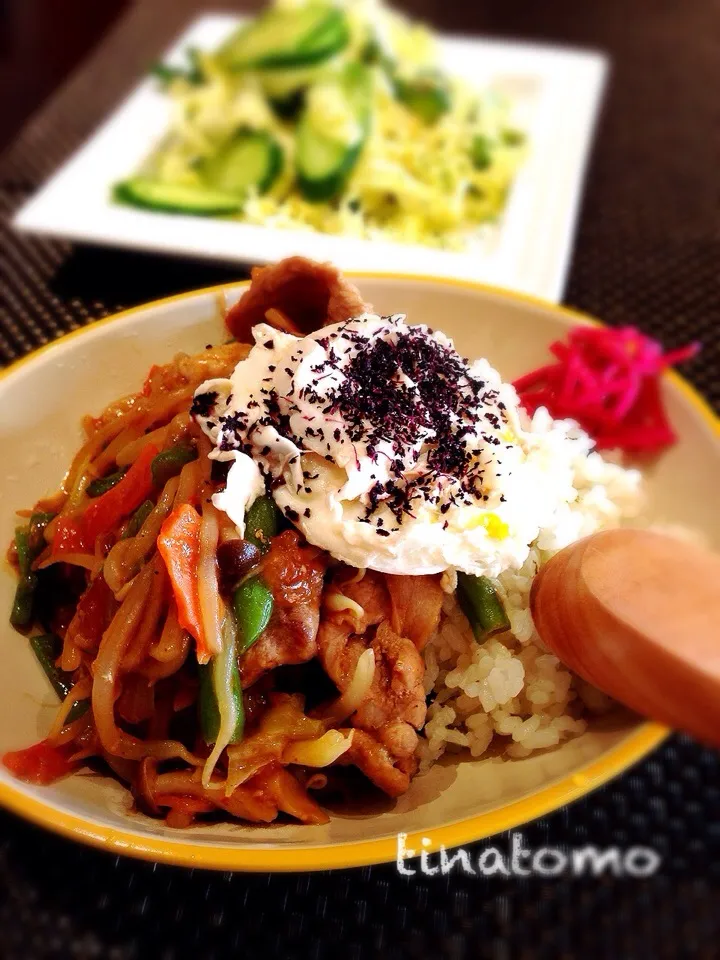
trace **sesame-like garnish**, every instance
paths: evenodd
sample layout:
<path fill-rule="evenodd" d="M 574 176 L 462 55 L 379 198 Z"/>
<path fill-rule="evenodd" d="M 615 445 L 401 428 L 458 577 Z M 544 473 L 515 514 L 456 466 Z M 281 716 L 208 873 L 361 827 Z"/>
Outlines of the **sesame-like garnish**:
<path fill-rule="evenodd" d="M 407 517 L 414 518 L 421 503 L 428 503 L 445 515 L 452 505 L 487 501 L 486 478 L 495 478 L 498 465 L 491 451 L 503 445 L 498 435 L 507 420 L 496 389 L 472 374 L 469 362 L 439 337 L 432 336 L 428 328 L 407 326 L 402 315 L 376 319 L 370 334 L 354 319 L 330 328 L 314 341 L 323 351 L 309 369 L 313 379 L 307 383 L 308 366 L 266 366 L 268 374 L 245 401 L 245 409 L 218 416 L 220 451 L 236 450 L 268 458 L 277 444 L 289 440 L 300 453 L 313 452 L 332 464 L 342 455 L 341 465 L 368 457 L 380 469 L 371 475 L 373 482 L 362 496 L 363 522 L 370 522 L 379 536 L 386 537 L 397 530 Z M 309 482 L 317 477 L 306 470 L 295 474 L 296 491 L 313 492 Z M 214 406 L 203 393 L 194 399 L 193 412 L 208 417 Z M 297 347 L 289 360 L 298 365 L 303 350 Z M 300 515 L 286 508 L 285 515 L 295 523 Z M 296 383 L 297 370 L 304 369 L 303 382 Z M 388 511 L 397 524 L 387 525 Z M 285 462 L 291 467 L 296 457 Z"/>
<path fill-rule="evenodd" d="M 204 393 L 198 394 L 194 397 L 190 410 L 190 415 L 206 418 L 212 416 L 219 394 L 215 391 L 209 391 Z"/>

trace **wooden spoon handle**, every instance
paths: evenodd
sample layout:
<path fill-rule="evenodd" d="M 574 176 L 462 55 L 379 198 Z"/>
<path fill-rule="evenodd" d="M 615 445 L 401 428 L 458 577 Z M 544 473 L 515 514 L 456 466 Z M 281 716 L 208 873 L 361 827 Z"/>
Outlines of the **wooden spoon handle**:
<path fill-rule="evenodd" d="M 720 557 L 693 545 L 649 531 L 617 530 L 596 534 L 566 548 L 548 562 L 537 575 L 531 593 L 531 611 L 542 642 L 572 670 L 614 698 L 642 714 L 688 732 L 706 742 L 720 746 Z"/>

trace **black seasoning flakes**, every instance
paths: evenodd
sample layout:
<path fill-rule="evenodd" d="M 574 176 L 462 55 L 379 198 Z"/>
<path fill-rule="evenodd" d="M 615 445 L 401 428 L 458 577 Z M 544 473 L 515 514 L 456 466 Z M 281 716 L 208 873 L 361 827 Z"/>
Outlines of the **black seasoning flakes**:
<path fill-rule="evenodd" d="M 212 416 L 219 394 L 215 391 L 209 391 L 204 393 L 198 394 L 194 397 L 190 410 L 191 416 L 208 418 Z"/>
<path fill-rule="evenodd" d="M 451 507 L 485 499 L 484 480 L 498 469 L 497 454 L 482 458 L 483 451 L 513 448 L 498 437 L 504 418 L 497 388 L 472 375 L 468 362 L 452 348 L 433 339 L 430 328 L 405 326 L 403 314 L 384 318 L 382 332 L 368 338 L 352 319 L 315 340 L 325 352 L 325 359 L 312 366 L 313 382 L 296 389 L 293 367 L 280 368 L 291 379 L 287 394 L 281 397 L 272 386 L 277 364 L 269 364 L 262 382 L 244 413 L 228 416 L 223 423 L 222 448 L 256 452 L 252 432 L 269 428 L 304 452 L 314 452 L 333 464 L 333 444 L 347 444 L 354 450 L 357 466 L 364 455 L 377 465 L 371 477 L 372 486 L 365 496 L 362 522 L 371 518 L 379 537 L 389 535 L 387 520 L 377 517 L 380 507 L 394 518 L 398 530 L 408 517 L 414 517 L 418 503 L 427 502 L 445 515 Z M 297 487 L 310 494 L 309 481 L 317 476 L 303 470 L 304 482 Z M 290 361 L 298 363 L 303 349 L 296 347 Z M 260 453 L 267 458 L 273 448 L 266 444 Z M 263 346 L 272 350 L 275 341 L 269 338 Z"/>

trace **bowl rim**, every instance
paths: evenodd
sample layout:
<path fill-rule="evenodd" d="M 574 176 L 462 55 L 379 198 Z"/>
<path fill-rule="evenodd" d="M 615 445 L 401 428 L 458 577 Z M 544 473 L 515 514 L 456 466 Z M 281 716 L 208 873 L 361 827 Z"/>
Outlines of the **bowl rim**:
<path fill-rule="evenodd" d="M 31 822 L 63 836 L 114 853 L 172 865 L 228 871 L 312 871 L 365 866 L 393 861 L 398 856 L 396 835 L 341 844 L 316 844 L 298 847 L 284 844 L 273 848 L 261 843 L 252 847 L 215 842 L 210 838 L 183 840 L 180 830 L 178 838 L 152 837 L 127 829 L 113 828 L 65 811 L 26 793 L 21 781 L 0 784 L 0 805 Z M 504 807 L 439 825 L 431 831 L 407 835 L 406 847 L 432 852 L 480 840 L 519 826 L 558 809 L 600 787 L 652 751 L 669 736 L 670 730 L 659 723 L 644 721 L 615 747 L 567 776 Z M 600 325 L 600 321 L 587 314 L 532 295 L 470 280 L 386 271 L 347 271 L 344 275 L 359 279 L 397 280 L 460 287 L 543 309 L 572 321 Z M 65 334 L 23 356 L 0 371 L 1 382 L 62 344 L 119 320 L 141 312 L 207 294 L 217 294 L 249 285 L 248 280 L 222 283 L 168 296 L 120 311 Z M 665 375 L 686 398 L 719 439 L 720 419 L 697 391 L 673 369 Z"/>

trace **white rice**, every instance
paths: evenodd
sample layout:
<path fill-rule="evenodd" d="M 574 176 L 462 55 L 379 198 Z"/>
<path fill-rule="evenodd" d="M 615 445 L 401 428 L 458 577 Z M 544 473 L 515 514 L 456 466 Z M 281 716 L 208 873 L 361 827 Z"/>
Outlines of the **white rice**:
<path fill-rule="evenodd" d="M 544 650 L 533 624 L 529 606 L 530 585 L 539 567 L 566 545 L 600 529 L 618 525 L 638 515 L 641 506 L 640 475 L 589 451 L 589 439 L 569 422 L 554 422 L 542 408 L 535 416 L 529 428 L 537 445 L 546 450 L 546 469 L 566 486 L 569 470 L 573 481 L 548 524 L 542 527 L 520 569 L 505 569 L 495 583 L 510 623 L 510 630 L 478 643 L 452 592 L 446 597 L 439 629 L 425 648 L 426 692 L 435 695 L 429 710 L 420 749 L 421 770 L 425 770 L 445 753 L 468 750 L 474 758 L 499 754 L 518 759 L 585 731 L 587 713 L 604 712 L 612 705 L 608 698 L 567 671 L 556 657 Z M 452 577 L 446 577 L 446 587 L 453 587 Z"/>

